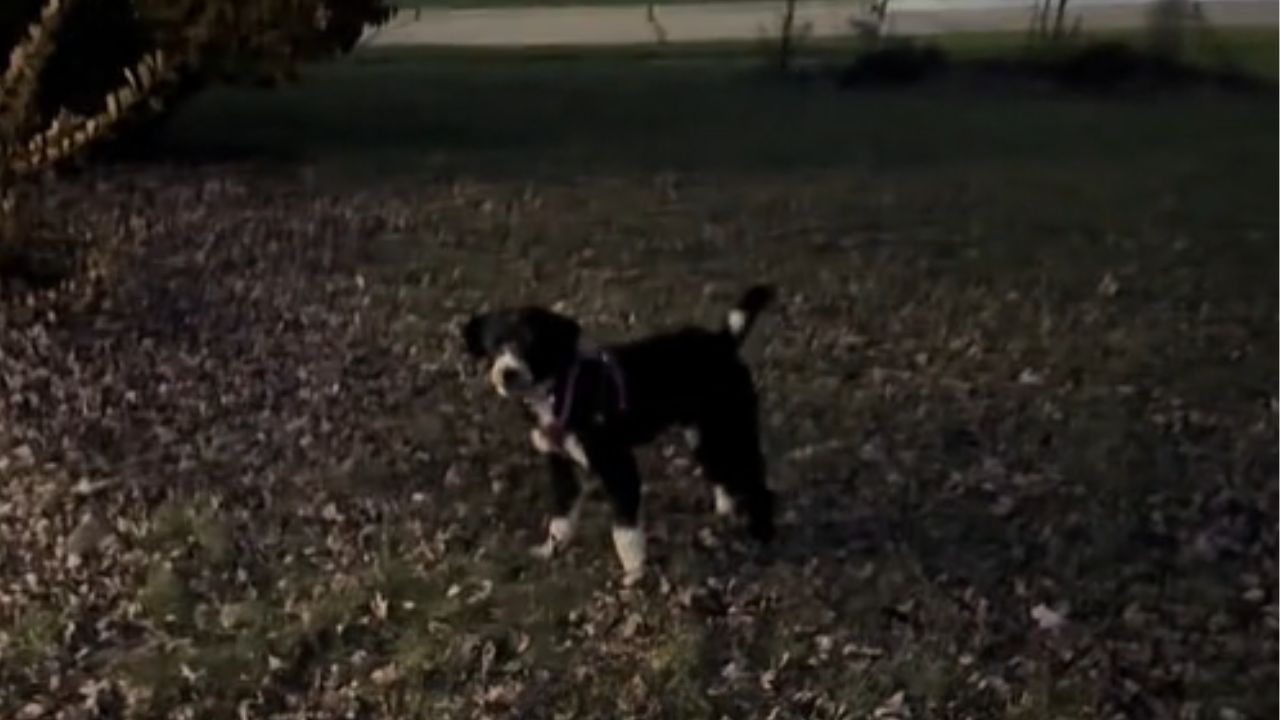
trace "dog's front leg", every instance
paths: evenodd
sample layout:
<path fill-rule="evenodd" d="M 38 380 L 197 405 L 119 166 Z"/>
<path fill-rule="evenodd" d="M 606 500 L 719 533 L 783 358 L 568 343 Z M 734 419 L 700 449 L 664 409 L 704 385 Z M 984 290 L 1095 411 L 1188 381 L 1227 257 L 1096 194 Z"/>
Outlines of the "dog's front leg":
<path fill-rule="evenodd" d="M 582 443 L 591 466 L 599 475 L 611 502 L 614 516 L 613 537 L 616 552 L 624 572 L 622 583 L 625 587 L 636 584 L 644 576 L 646 557 L 646 539 L 639 518 L 641 495 L 640 478 L 634 457 L 628 448 L 614 443 L 594 441 L 587 439 Z"/>
<path fill-rule="evenodd" d="M 532 548 L 532 554 L 543 559 L 551 558 L 572 539 L 575 531 L 581 496 L 581 490 L 572 462 L 562 454 L 550 453 L 546 457 L 552 500 L 552 517 L 548 523 L 547 536 L 543 543 Z"/>

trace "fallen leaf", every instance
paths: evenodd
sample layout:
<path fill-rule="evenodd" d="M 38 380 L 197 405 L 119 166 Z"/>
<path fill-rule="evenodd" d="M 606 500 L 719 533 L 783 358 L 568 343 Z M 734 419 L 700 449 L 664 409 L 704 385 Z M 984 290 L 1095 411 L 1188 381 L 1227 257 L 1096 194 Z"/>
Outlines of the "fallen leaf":
<path fill-rule="evenodd" d="M 1035 606 L 1030 610 L 1030 616 L 1037 624 L 1041 629 L 1052 630 L 1059 628 L 1066 623 L 1066 618 L 1061 614 L 1046 605 L 1042 603 Z"/>

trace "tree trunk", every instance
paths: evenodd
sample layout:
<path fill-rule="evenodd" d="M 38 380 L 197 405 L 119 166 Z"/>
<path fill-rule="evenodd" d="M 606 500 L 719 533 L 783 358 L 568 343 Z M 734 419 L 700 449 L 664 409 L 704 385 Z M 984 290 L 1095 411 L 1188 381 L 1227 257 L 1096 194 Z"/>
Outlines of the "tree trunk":
<path fill-rule="evenodd" d="M 646 20 L 653 30 L 658 44 L 665 44 L 667 41 L 667 33 L 664 27 L 658 19 L 657 16 L 656 2 L 648 2 L 646 5 Z"/>
<path fill-rule="evenodd" d="M 782 20 L 778 59 L 779 71 L 785 74 L 791 69 L 794 52 L 794 30 L 796 6 L 796 0 L 784 0 L 784 10 Z"/>
<path fill-rule="evenodd" d="M 1065 14 L 1068 0 L 1058 0 L 1057 4 L 1056 13 L 1054 24 L 1053 35 L 1054 39 L 1061 39 L 1065 34 Z"/>

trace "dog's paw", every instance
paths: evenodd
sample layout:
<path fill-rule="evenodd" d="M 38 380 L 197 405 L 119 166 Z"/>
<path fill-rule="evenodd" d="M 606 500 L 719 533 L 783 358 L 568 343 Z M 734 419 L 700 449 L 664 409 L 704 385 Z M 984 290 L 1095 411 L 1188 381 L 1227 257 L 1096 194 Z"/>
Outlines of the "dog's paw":
<path fill-rule="evenodd" d="M 558 545 L 553 538 L 549 538 L 542 543 L 529 548 L 529 554 L 534 558 L 545 561 L 552 559 L 555 555 L 558 549 Z"/>
<path fill-rule="evenodd" d="M 736 504 L 731 494 L 721 486 L 717 485 L 714 488 L 714 514 L 720 517 L 732 517 L 736 512 Z"/>
<path fill-rule="evenodd" d="M 642 566 L 641 568 L 625 571 L 621 579 L 621 588 L 628 589 L 636 587 L 645 577 L 645 572 Z"/>

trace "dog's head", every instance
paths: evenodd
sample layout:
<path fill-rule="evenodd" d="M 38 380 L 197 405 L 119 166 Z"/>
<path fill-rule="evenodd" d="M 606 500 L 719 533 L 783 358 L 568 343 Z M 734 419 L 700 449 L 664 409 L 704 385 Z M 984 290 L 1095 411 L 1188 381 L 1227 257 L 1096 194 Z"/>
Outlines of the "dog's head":
<path fill-rule="evenodd" d="M 487 377 L 500 395 L 507 397 L 523 395 L 549 382 L 568 369 L 576 358 L 581 330 L 577 321 L 543 308 L 533 306 L 498 310 L 473 316 L 461 329 L 467 350 L 473 357 L 485 359 L 491 363 Z"/>

